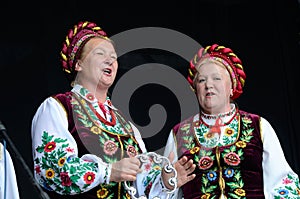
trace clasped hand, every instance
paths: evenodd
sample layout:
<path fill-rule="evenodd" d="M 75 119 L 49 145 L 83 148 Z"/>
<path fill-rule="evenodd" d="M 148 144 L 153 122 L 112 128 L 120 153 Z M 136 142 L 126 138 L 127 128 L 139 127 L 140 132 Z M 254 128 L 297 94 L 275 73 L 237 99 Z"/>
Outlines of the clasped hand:
<path fill-rule="evenodd" d="M 142 171 L 141 167 L 140 169 L 141 163 L 138 158 L 134 157 L 129 157 L 131 158 L 124 158 L 112 164 L 112 168 L 111 172 L 110 181 L 118 182 L 125 181 L 135 181 L 136 179 L 137 174 L 142 172 Z"/>

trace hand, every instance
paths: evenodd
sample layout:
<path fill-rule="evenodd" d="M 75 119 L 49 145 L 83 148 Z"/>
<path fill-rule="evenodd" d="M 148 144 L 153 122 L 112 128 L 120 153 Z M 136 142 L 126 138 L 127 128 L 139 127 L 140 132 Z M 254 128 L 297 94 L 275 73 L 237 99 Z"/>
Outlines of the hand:
<path fill-rule="evenodd" d="M 173 165 L 177 172 L 177 188 L 181 187 L 183 185 L 188 182 L 192 180 L 196 177 L 196 175 L 191 173 L 195 171 L 196 166 L 197 165 L 193 164 L 193 160 L 188 160 L 187 157 L 184 156 Z M 166 173 L 163 169 L 162 175 L 163 181 L 165 186 L 169 189 L 173 189 L 174 187 L 173 188 L 170 184 L 169 186 L 168 180 L 172 177 L 174 177 L 174 173 Z M 174 153 L 172 152 L 171 151 L 168 157 L 168 160 L 169 158 L 170 162 L 173 162 L 174 158 Z"/>
<path fill-rule="evenodd" d="M 137 174 L 142 172 L 142 170 L 140 167 L 140 162 L 137 158 L 133 157 L 129 158 L 124 158 L 112 164 L 112 168 L 110 177 L 110 181 L 118 182 L 125 181 L 134 181 L 136 180 L 136 176 Z"/>
<path fill-rule="evenodd" d="M 177 186 L 178 188 L 185 184 L 186 183 L 192 180 L 196 177 L 196 174 L 192 174 L 194 171 L 196 167 L 196 164 L 194 164 L 192 159 L 188 160 L 189 159 L 185 156 L 182 157 L 182 158 L 177 161 L 174 165 L 175 168 L 177 172 Z"/>

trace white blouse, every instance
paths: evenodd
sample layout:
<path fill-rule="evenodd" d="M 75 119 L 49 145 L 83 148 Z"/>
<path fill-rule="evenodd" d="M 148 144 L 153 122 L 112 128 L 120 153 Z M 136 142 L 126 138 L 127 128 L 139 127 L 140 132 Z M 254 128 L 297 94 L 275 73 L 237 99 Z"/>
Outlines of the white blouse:
<path fill-rule="evenodd" d="M 39 107 L 33 118 L 31 134 L 32 138 L 32 151 L 33 159 L 41 158 L 41 153 L 37 153 L 37 147 L 42 146 L 43 136 L 43 132 L 47 132 L 55 138 L 66 139 L 68 146 L 75 150 L 69 150 L 66 156 L 66 160 L 70 157 L 77 157 L 80 159 L 80 163 L 93 162 L 98 163 L 98 168 L 96 172 L 95 178 L 88 188 L 84 186 L 86 184 L 83 178 L 77 181 L 77 186 L 84 192 L 88 191 L 95 187 L 99 186 L 100 183 L 109 183 L 109 178 L 111 170 L 111 164 L 109 164 L 100 158 L 93 154 L 86 154 L 81 157 L 78 157 L 78 149 L 76 141 L 68 130 L 68 121 L 65 109 L 63 107 L 57 100 L 49 96 Z M 159 175 L 153 183 L 149 196 L 150 199 L 158 196 L 162 198 L 167 198 L 168 195 Z M 134 184 L 137 191 L 137 195 L 143 195 L 145 188 L 143 181 L 147 176 L 149 174 L 145 171 L 137 175 L 137 179 Z M 47 172 L 40 165 L 35 163 L 34 174 L 37 181 L 42 185 L 46 182 L 42 179 L 46 179 Z M 135 137 L 144 154 L 147 152 L 146 148 L 139 131 L 132 123 L 130 123 L 133 129 Z M 50 185 L 53 190 L 57 187 L 61 188 L 61 182 L 57 182 L 59 183 Z M 72 191 L 71 195 L 78 193 Z M 77 90 L 73 88 L 73 93 Z"/>
<path fill-rule="evenodd" d="M 263 171 L 264 193 L 266 199 L 274 199 L 275 197 L 280 195 L 275 189 L 282 187 L 284 187 L 288 184 L 292 189 L 294 193 L 289 192 L 288 190 L 288 194 L 281 198 L 287 198 L 288 195 L 291 198 L 300 198 L 299 182 L 299 178 L 297 174 L 292 170 L 286 159 L 280 143 L 278 138 L 274 130 L 270 124 L 267 120 L 261 117 L 260 123 L 261 131 L 263 146 L 263 159 L 262 163 Z M 176 141 L 174 141 L 174 133 L 172 129 L 168 137 L 167 144 L 164 153 L 165 157 L 173 150 L 175 154 L 174 161 L 177 160 L 178 156 L 176 146 Z M 171 197 L 175 199 L 183 197 L 181 189 L 177 190 Z M 215 120 L 202 118 L 206 123 L 210 125 L 214 124 Z M 227 116 L 223 118 L 225 122 L 230 120 L 233 116 Z M 199 114 L 194 115 L 194 121 L 199 119 Z M 293 181 L 289 180 L 287 177 L 288 175 L 292 177 Z M 223 136 L 225 130 L 223 129 L 220 136 Z M 219 144 L 223 145 L 222 144 L 222 139 L 220 139 Z M 284 190 L 281 194 L 286 194 L 285 193 Z M 298 192 L 297 196 L 294 195 Z"/>
<path fill-rule="evenodd" d="M 0 199 L 19 199 L 19 194 L 16 176 L 14 165 L 9 152 L 5 149 L 2 143 L 0 143 Z M 6 174 L 5 171 L 5 166 L 6 168 Z"/>

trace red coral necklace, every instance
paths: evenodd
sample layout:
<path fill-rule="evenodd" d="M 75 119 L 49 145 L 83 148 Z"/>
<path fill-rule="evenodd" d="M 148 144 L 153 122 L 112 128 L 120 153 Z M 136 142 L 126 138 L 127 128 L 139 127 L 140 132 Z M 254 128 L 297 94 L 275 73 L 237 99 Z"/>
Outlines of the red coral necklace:
<path fill-rule="evenodd" d="M 113 120 L 109 121 L 101 116 L 95 109 L 91 103 L 89 103 L 89 106 L 90 108 L 100 121 L 106 125 L 113 126 L 116 124 L 116 117 L 112 109 L 110 107 L 109 110 L 109 114 L 111 115 L 112 119 Z M 105 115 L 107 111 L 108 110 L 105 110 L 104 106 L 103 108 L 103 104 L 98 103 L 98 105 L 103 112 Z M 111 107 L 111 102 L 109 101 L 108 102 L 108 103 Z"/>

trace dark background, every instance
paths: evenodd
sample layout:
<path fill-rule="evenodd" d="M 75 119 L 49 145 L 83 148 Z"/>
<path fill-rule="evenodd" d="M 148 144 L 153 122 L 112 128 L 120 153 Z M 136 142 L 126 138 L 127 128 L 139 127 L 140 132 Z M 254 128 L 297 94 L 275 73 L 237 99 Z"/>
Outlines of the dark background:
<path fill-rule="evenodd" d="M 59 2 L 45 1 L 38 3 L 7 1 L 1 4 L 0 10 L 1 22 L 0 75 L 1 94 L 0 105 L 0 119 L 5 125 L 9 136 L 31 170 L 32 166 L 30 127 L 33 115 L 41 102 L 51 94 L 69 90 L 68 84 L 61 70 L 59 59 L 59 52 L 67 31 L 80 20 L 94 21 L 110 35 L 134 28 L 151 26 L 169 28 L 180 32 L 192 38 L 204 46 L 216 43 L 231 48 L 242 60 L 247 76 L 244 92 L 238 100 L 239 107 L 250 112 L 259 114 L 267 119 L 273 126 L 280 140 L 287 159 L 293 169 L 299 174 L 300 170 L 299 146 L 300 137 L 297 125 L 299 121 L 299 82 L 300 51 L 299 47 L 300 35 L 300 12 L 298 0 L 265 0 L 261 1 L 237 0 L 200 0 L 198 1 L 169 1 L 165 2 L 141 1 L 134 3 L 113 1 L 109 2 L 93 1 L 63 1 Z M 147 125 L 147 108 L 154 103 L 160 103 L 165 106 L 168 114 L 168 120 L 161 132 L 155 137 L 144 139 L 149 150 L 156 150 L 162 147 L 165 142 L 171 127 L 179 121 L 180 111 L 172 93 L 165 88 L 155 85 L 141 87 L 131 98 L 135 106 L 130 110 L 135 121 L 141 125 Z M 140 64 L 151 62 L 163 63 L 174 68 L 186 76 L 187 62 L 178 56 L 157 50 L 150 49 L 131 52 L 120 58 L 118 79 L 131 68 Z M 20 194 L 20 198 L 40 198 L 26 170 L 9 146 L 15 165 Z"/>

